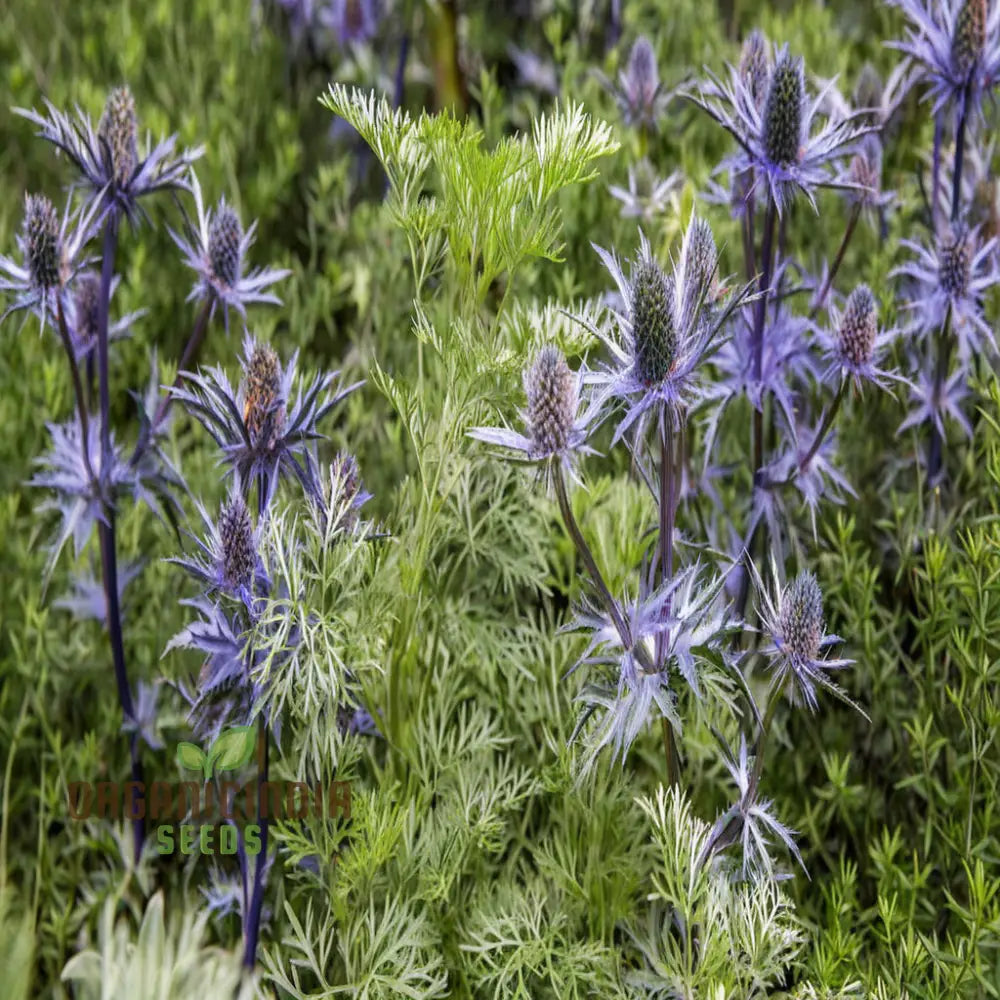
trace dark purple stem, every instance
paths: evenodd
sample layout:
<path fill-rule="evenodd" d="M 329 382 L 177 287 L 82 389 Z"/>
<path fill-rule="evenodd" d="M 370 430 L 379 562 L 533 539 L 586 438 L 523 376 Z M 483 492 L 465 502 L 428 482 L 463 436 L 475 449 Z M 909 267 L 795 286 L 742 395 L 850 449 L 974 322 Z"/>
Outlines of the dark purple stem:
<path fill-rule="evenodd" d="M 265 885 L 265 873 L 268 845 L 268 818 L 265 814 L 267 810 L 261 808 L 264 800 L 264 786 L 268 780 L 269 758 L 268 732 L 265 720 L 261 717 L 259 721 L 259 737 L 263 742 L 263 762 L 258 774 L 258 822 L 260 829 L 260 850 L 255 859 L 254 879 L 245 931 L 245 947 L 243 962 L 244 968 L 251 969 L 255 966 Z"/>
<path fill-rule="evenodd" d="M 826 279 L 810 312 L 810 319 L 815 318 L 824 303 L 845 256 L 847 248 L 856 228 L 861 212 L 861 206 L 860 202 L 854 206 L 838 251 Z"/>
<path fill-rule="evenodd" d="M 127 674 L 118 586 L 114 498 L 106 495 L 103 499 L 103 520 L 98 523 L 107 624 L 119 699 L 125 721 L 135 724 L 134 709 Z M 111 465 L 109 352 L 109 307 L 117 240 L 117 213 L 113 209 L 108 216 L 104 231 L 100 297 L 98 303 L 98 364 L 101 422 L 100 429 L 102 477 Z M 137 732 L 133 732 L 130 739 L 132 781 L 143 782 Z M 138 862 L 144 840 L 144 819 L 133 819 L 134 859 Z"/>
<path fill-rule="evenodd" d="M 809 449 L 799 463 L 801 468 L 807 466 L 822 445 L 832 425 L 834 419 L 842 403 L 849 379 L 845 377 L 841 381 L 837 394 L 827 411 Z"/>

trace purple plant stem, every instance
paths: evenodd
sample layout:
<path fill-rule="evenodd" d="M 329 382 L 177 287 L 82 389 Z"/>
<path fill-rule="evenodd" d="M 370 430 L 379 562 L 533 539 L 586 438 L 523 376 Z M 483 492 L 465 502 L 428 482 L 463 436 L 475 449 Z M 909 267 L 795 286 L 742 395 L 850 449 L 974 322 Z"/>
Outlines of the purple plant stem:
<path fill-rule="evenodd" d="M 853 235 L 860 217 L 861 207 L 860 202 L 855 204 L 849 219 L 839 248 L 830 270 L 817 298 L 810 311 L 810 319 L 814 318 L 822 307 L 830 290 L 844 258 L 849 243 Z"/>
<path fill-rule="evenodd" d="M 98 523 L 107 624 L 118 694 L 125 721 L 135 723 L 134 710 L 127 674 L 118 584 L 114 500 L 108 496 L 104 503 L 104 519 Z M 117 242 L 117 212 L 113 210 L 109 213 L 104 230 L 100 294 L 98 304 L 98 366 L 101 422 L 100 431 L 102 472 L 110 467 L 111 457 L 110 426 L 109 333 L 108 329 L 110 296 Z M 143 773 L 139 753 L 138 734 L 133 732 L 129 741 L 132 778 L 133 782 L 143 782 Z M 144 819 L 133 819 L 134 859 L 138 863 L 144 840 Z"/>
<path fill-rule="evenodd" d="M 675 496 L 675 453 L 672 416 L 662 410 L 658 421 L 661 459 L 660 466 L 660 486 L 658 502 L 659 526 L 659 564 L 661 585 L 666 586 L 673 577 L 673 539 L 676 513 Z M 668 785 L 679 784 L 679 759 L 674 732 L 667 719 L 663 716 L 662 723 Z M 655 661 L 657 669 L 662 672 L 666 667 L 665 656 L 669 641 L 669 632 L 662 632 L 657 635 L 655 645 L 656 652 Z M 668 600 L 664 609 L 669 616 L 670 605 Z"/>
<path fill-rule="evenodd" d="M 245 945 L 243 964 L 245 968 L 252 970 L 255 966 L 265 885 L 265 872 L 268 847 L 268 818 L 260 808 L 264 797 L 264 786 L 268 781 L 269 759 L 269 745 L 267 724 L 262 716 L 259 721 L 259 739 L 263 741 L 262 763 L 258 775 L 258 821 L 260 829 L 260 850 L 255 859 L 254 878 L 245 932 Z"/>
<path fill-rule="evenodd" d="M 835 398 L 827 410 L 810 447 L 799 463 L 800 467 L 806 466 L 819 450 L 828 434 L 845 395 L 845 392 L 849 379 L 845 377 L 842 379 Z"/>

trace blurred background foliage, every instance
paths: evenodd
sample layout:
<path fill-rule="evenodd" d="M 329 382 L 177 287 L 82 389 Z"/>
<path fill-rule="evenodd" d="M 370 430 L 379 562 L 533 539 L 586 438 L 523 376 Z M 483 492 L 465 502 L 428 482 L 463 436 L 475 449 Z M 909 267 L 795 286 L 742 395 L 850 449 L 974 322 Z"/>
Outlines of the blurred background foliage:
<path fill-rule="evenodd" d="M 59 196 L 68 172 L 12 108 L 79 105 L 96 117 L 110 88 L 124 81 L 134 90 L 142 128 L 207 150 L 195 169 L 210 204 L 223 194 L 259 226 L 251 263 L 291 268 L 281 308 L 252 310 L 250 326 L 287 355 L 300 347 L 306 368 L 339 367 L 370 382 L 343 406 L 326 452 L 347 444 L 358 456 L 375 518 L 399 537 L 380 569 L 384 617 L 373 624 L 383 668 L 365 694 L 379 712 L 395 670 L 408 724 L 385 740 L 357 741 L 342 765 L 355 782 L 355 813 L 345 852 L 303 869 L 310 848 L 286 831 L 285 875 L 271 890 L 264 988 L 309 997 L 346 985 L 367 996 L 621 996 L 624 969 L 640 961 L 628 941 L 655 867 L 648 825 L 633 796 L 652 793 L 663 777 L 656 732 L 646 733 L 625 770 L 603 768 L 590 785 L 573 788 L 565 745 L 574 722 L 573 685 L 559 680 L 580 650 L 554 632 L 579 588 L 573 557 L 550 504 L 526 475 L 485 462 L 468 440 L 449 461 L 470 463 L 468 479 L 443 500 L 431 567 L 407 581 L 401 549 L 417 535 L 422 463 L 380 371 L 410 381 L 427 364 L 417 404 L 440 420 L 447 368 L 414 337 L 410 249 L 382 206 L 385 179 L 365 144 L 317 101 L 331 80 L 394 94 L 401 45 L 408 40 L 403 106 L 435 110 L 449 93 L 436 73 L 445 6 L 392 0 L 371 43 L 310 52 L 291 44 L 286 14 L 263 1 L 162 0 L 79 3 L 13 0 L 0 13 L 0 166 L 7 196 L 0 204 L 0 247 L 12 254 L 25 191 Z M 782 820 L 797 831 L 808 871 L 786 885 L 805 933 L 802 953 L 767 990 L 813 996 L 997 997 L 1000 980 L 998 757 L 1000 388 L 984 369 L 974 440 L 953 449 L 951 482 L 934 495 L 894 471 L 912 464 L 916 438 L 894 435 L 903 411 L 888 395 L 856 402 L 841 431 L 843 463 L 860 496 L 844 508 L 822 507 L 814 564 L 825 592 L 828 620 L 858 663 L 846 683 L 872 722 L 828 701 L 818 716 L 782 714 L 766 783 Z M 54 337 L 15 316 L 0 327 L 0 764 L 4 769 L 0 886 L 0 959 L 6 996 L 69 996 L 59 974 L 72 955 L 108 935 L 107 898 L 136 926 L 158 887 L 175 912 L 198 909 L 208 862 L 166 857 L 132 871 L 121 849 L 124 828 L 67 821 L 65 783 L 126 773 L 105 634 L 96 622 L 80 624 L 53 603 L 67 591 L 68 558 L 43 590 L 47 523 L 25 483 L 47 442 L 45 423 L 70 413 L 70 387 Z M 653 40 L 667 86 L 737 56 L 739 40 L 754 26 L 801 54 L 814 77 L 840 76 L 847 93 L 866 61 L 886 75 L 897 57 L 881 44 L 901 31 L 897 11 L 865 2 L 624 2 L 620 41 L 609 43 L 609 4 L 600 0 L 460 4 L 456 38 L 463 98 L 489 144 L 525 128 L 554 100 L 520 75 L 510 44 L 532 53 L 557 76 L 559 91 L 612 125 L 620 150 L 598 162 L 599 177 L 559 193 L 563 263 L 533 259 L 518 272 L 508 300 L 505 275 L 490 288 L 483 315 L 510 315 L 495 372 L 458 367 L 462 392 L 476 403 L 464 426 L 516 408 L 517 371 L 546 330 L 524 329 L 515 310 L 600 296 L 608 286 L 590 241 L 631 253 L 638 231 L 607 187 L 624 184 L 640 147 L 594 70 L 615 78 L 637 34 Z M 144 384 L 154 351 L 170 376 L 195 315 L 185 298 L 191 282 L 165 229 L 193 206 L 161 196 L 152 206 L 154 225 L 123 237 L 115 312 L 146 309 L 131 338 L 113 348 L 117 422 L 134 417 L 125 388 Z M 142 511 L 130 510 L 121 521 L 120 546 L 147 565 L 127 594 L 125 629 L 132 678 L 181 677 L 198 665 L 162 651 L 184 620 L 178 571 L 162 562 L 178 541 Z M 931 124 L 912 95 L 891 144 L 884 183 L 901 191 L 884 238 L 870 225 L 853 242 L 838 284 L 870 283 L 894 322 L 889 271 L 920 214 L 917 179 Z M 706 117 L 678 99 L 647 150 L 662 177 L 679 168 L 686 179 L 673 208 L 647 227 L 665 248 L 728 145 Z M 629 572 L 648 513 L 620 455 L 593 473 L 583 515 L 615 581 Z M 192 491 L 212 509 L 222 493 L 214 452 L 188 418 L 175 417 L 171 447 Z M 686 744 L 689 792 L 699 816 L 715 818 L 721 771 L 709 731 L 695 727 Z M 845 223 L 844 205 L 827 196 L 818 217 L 800 204 L 790 222 L 814 269 L 834 251 Z M 187 734 L 179 705 L 163 698 L 160 725 L 169 749 L 146 760 L 173 778 L 172 744 Z M 233 370 L 240 338 L 214 327 L 201 359 Z M 239 927 L 232 918 L 210 924 L 192 948 L 235 945 Z M 725 206 L 706 209 L 722 245 L 739 245 Z M 401 638 L 395 616 L 406 601 L 414 634 Z M 723 271 L 735 271 L 739 259 L 723 249 Z"/>

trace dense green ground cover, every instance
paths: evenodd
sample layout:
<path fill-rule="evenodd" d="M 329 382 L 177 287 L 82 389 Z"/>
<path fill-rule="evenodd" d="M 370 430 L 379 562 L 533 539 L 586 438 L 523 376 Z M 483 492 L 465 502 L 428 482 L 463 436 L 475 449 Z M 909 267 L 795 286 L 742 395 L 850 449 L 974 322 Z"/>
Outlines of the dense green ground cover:
<path fill-rule="evenodd" d="M 564 677 L 586 642 L 558 632 L 584 591 L 583 569 L 543 483 L 466 436 L 471 427 L 516 421 L 522 367 L 540 343 L 556 340 L 573 362 L 601 354 L 593 336 L 558 309 L 591 310 L 611 285 L 590 241 L 632 255 L 639 232 L 611 193 L 645 149 L 660 174 L 685 175 L 664 212 L 642 226 L 656 247 L 671 248 L 730 140 L 704 114 L 678 98 L 650 137 L 629 128 L 594 70 L 616 77 L 637 34 L 651 38 L 667 85 L 738 58 L 739 40 L 754 26 L 803 56 L 811 77 L 841 76 L 847 93 L 867 61 L 886 75 L 899 58 L 880 43 L 901 33 L 900 12 L 863 2 L 754 4 L 624 2 L 622 44 L 607 47 L 605 3 L 463 4 L 457 43 L 475 136 L 441 119 L 427 128 L 440 155 L 428 174 L 440 204 L 432 219 L 386 191 L 385 175 L 367 146 L 319 101 L 333 81 L 392 95 L 403 24 L 410 24 L 404 107 L 433 111 L 443 90 L 441 12 L 398 0 L 371 44 L 296 55 L 279 12 L 199 0 L 68 4 L 15 0 L 0 17 L 1 252 L 14 255 L 25 190 L 60 199 L 70 171 L 10 108 L 79 105 L 97 118 L 109 88 L 128 82 L 144 129 L 206 150 L 195 169 L 210 204 L 223 194 L 259 226 L 251 263 L 290 269 L 279 307 L 251 307 L 248 327 L 309 373 L 335 368 L 366 383 L 333 412 L 320 458 L 350 448 L 372 497 L 363 515 L 387 537 L 328 552 L 310 542 L 295 560 L 293 598 L 280 610 L 307 623 L 311 650 L 276 682 L 286 718 L 271 768 L 280 779 L 352 782 L 351 822 L 278 823 L 255 986 L 268 996 L 552 997 L 625 996 L 758 997 L 986 998 L 1000 996 L 1000 758 L 997 748 L 1000 605 L 1000 384 L 984 362 L 966 405 L 973 438 L 951 433 L 944 484 L 929 490 L 919 469 L 926 438 L 896 430 L 906 410 L 888 393 L 852 398 L 840 420 L 839 461 L 859 496 L 819 506 L 815 539 L 802 516 L 803 561 L 823 586 L 827 623 L 855 663 L 841 681 L 871 721 L 834 699 L 777 713 L 763 790 L 796 838 L 808 876 L 779 851 L 790 880 L 749 890 L 723 879 L 685 883 L 692 843 L 728 804 L 732 790 L 711 729 L 721 718 L 690 705 L 682 743 L 684 796 L 667 796 L 659 725 L 646 727 L 623 766 L 606 761 L 575 782 L 578 676 Z M 73 571 L 100 572 L 95 543 L 74 560 L 69 546 L 45 580 L 53 518 L 26 482 L 49 443 L 45 422 L 70 418 L 73 391 L 55 333 L 18 313 L 0 324 L 0 752 L 3 822 L 0 844 L 0 992 L 5 996 L 220 996 L 237 985 L 240 917 L 203 914 L 213 859 L 148 853 L 134 866 L 128 824 L 69 819 L 67 784 L 129 774 L 105 628 L 61 609 Z M 131 338 L 112 345 L 113 419 L 126 441 L 134 434 L 134 404 L 125 389 L 145 385 L 154 351 L 167 383 L 196 316 L 190 276 L 165 228 L 194 210 L 187 193 L 150 201 L 151 225 L 122 233 L 114 317 L 142 308 Z M 177 565 L 178 537 L 143 508 L 125 504 L 117 525 L 121 558 L 145 564 L 125 596 L 125 653 L 133 681 L 197 677 L 199 656 L 165 647 L 192 616 L 178 601 L 194 592 Z M 884 325 L 898 323 L 890 271 L 906 257 L 897 242 L 920 228 L 920 184 L 933 127 L 915 92 L 902 106 L 883 181 L 900 193 L 884 230 L 864 220 L 848 250 L 836 287 L 867 281 L 882 300 Z M 605 434 L 572 503 L 613 590 L 630 581 L 654 513 L 648 494 Z M 519 82 L 506 45 L 513 38 L 557 67 L 562 94 L 590 116 L 590 148 L 559 142 L 551 190 L 507 213 L 495 180 L 537 146 L 530 129 L 554 99 Z M 197 527 L 193 496 L 214 513 L 225 492 L 213 443 L 195 421 L 177 411 L 167 449 L 190 489 L 183 513 Z M 791 210 L 786 238 L 814 274 L 835 252 L 848 216 L 843 200 L 830 191 Z M 174 745 L 191 737 L 181 698 L 164 686 L 156 725 L 164 749 L 142 751 L 148 776 L 180 781 Z M 725 207 L 697 202 L 721 244 L 723 273 L 739 271 L 739 232 Z M 342 733 L 334 708 L 350 686 L 377 718 L 380 735 Z M 229 335 L 214 324 L 200 358 L 238 377 L 239 318 Z M 294 490 L 281 492 L 274 551 L 306 517 Z M 723 507 L 741 510 L 750 474 L 720 484 Z M 681 530 L 694 534 L 713 509 L 702 497 L 686 509 Z M 734 421 L 720 447 L 729 460 L 746 454 L 745 436 Z M 547 180 L 529 163 L 525 191 Z M 763 697 L 767 676 L 756 670 L 749 686 Z"/>

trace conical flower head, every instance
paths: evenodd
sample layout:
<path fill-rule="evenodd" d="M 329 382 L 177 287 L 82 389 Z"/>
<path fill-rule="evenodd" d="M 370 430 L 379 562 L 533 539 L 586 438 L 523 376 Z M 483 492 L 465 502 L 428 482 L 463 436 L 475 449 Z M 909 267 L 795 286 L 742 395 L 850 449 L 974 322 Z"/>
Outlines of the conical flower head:
<path fill-rule="evenodd" d="M 764 111 L 763 130 L 763 143 L 767 157 L 775 164 L 784 166 L 798 162 L 800 154 L 804 96 L 803 68 L 801 60 L 785 54 L 780 59 L 772 72 Z"/>
<path fill-rule="evenodd" d="M 624 76 L 627 101 L 634 115 L 640 118 L 652 116 L 659 87 L 658 72 L 655 53 L 652 45 L 646 37 L 640 36 L 635 42 L 631 50 Z"/>
<path fill-rule="evenodd" d="M 843 355 L 856 365 L 863 365 L 872 361 L 878 330 L 877 303 L 868 285 L 863 284 L 856 287 L 848 298 L 837 332 L 840 349 Z"/>
<path fill-rule="evenodd" d="M 578 407 L 577 381 L 560 349 L 550 345 L 542 348 L 524 374 L 524 386 L 527 398 L 527 424 L 533 452 L 536 458 L 564 453 L 568 446 Z"/>
<path fill-rule="evenodd" d="M 939 278 L 942 289 L 949 295 L 955 297 L 962 297 L 968 288 L 971 277 L 973 252 L 968 232 L 960 232 L 949 242 L 944 245 L 939 257 Z"/>
<path fill-rule="evenodd" d="M 251 517 L 245 502 L 239 493 L 234 493 L 220 510 L 218 529 L 221 546 L 221 568 L 223 580 L 234 592 L 249 591 L 252 586 L 257 559 L 257 554 Z"/>
<path fill-rule="evenodd" d="M 988 11 L 988 0 L 964 0 L 959 10 L 952 39 L 951 58 L 954 70 L 961 76 L 966 76 L 977 63 L 983 52 L 986 42 Z"/>
<path fill-rule="evenodd" d="M 38 195 L 27 195 L 25 199 L 25 211 L 23 223 L 23 243 L 26 267 L 33 287 L 44 291 L 58 287 L 63 281 L 63 256 L 61 243 L 59 219 L 55 208 L 48 198 Z"/>
<path fill-rule="evenodd" d="M 128 87 L 124 86 L 112 90 L 106 102 L 98 127 L 98 137 L 106 143 L 110 151 L 114 178 L 117 185 L 124 187 L 131 178 L 138 164 L 138 125 L 135 101 Z"/>
<path fill-rule="evenodd" d="M 686 279 L 700 287 L 705 287 L 715 277 L 718 255 L 713 233 L 708 223 L 700 217 L 695 217 L 691 223 L 690 231 L 685 242 L 685 254 L 684 267 Z"/>
<path fill-rule="evenodd" d="M 632 298 L 630 306 L 636 368 L 641 379 L 648 385 L 659 383 L 669 374 L 676 360 L 678 348 L 678 335 L 675 323 L 674 286 L 651 256 L 642 255 L 637 263 L 632 276 Z"/>
<path fill-rule="evenodd" d="M 75 333 L 79 345 L 85 348 L 96 341 L 99 322 L 99 307 L 101 283 L 100 275 L 94 271 L 87 271 L 80 274 L 75 278 L 73 288 L 73 305 Z"/>
<path fill-rule="evenodd" d="M 848 178 L 850 182 L 865 190 L 851 191 L 852 197 L 862 204 L 874 205 L 879 203 L 881 192 L 882 168 L 882 158 L 880 146 L 876 141 L 862 143 L 859 149 L 850 162 Z"/>
<path fill-rule="evenodd" d="M 282 431 L 285 416 L 284 405 L 285 401 L 281 398 L 282 370 L 277 354 L 268 344 L 257 344 L 254 349 L 246 366 L 244 378 L 244 419 L 252 441 L 255 444 L 272 440 Z"/>
<path fill-rule="evenodd" d="M 823 620 L 822 593 L 815 577 L 810 571 L 803 571 L 785 589 L 782 595 L 779 619 L 781 644 L 787 653 L 804 661 L 816 660 L 823 636 Z"/>
<path fill-rule="evenodd" d="M 761 109 L 767 96 L 770 70 L 766 38 L 762 32 L 756 29 L 744 40 L 741 50 L 739 69 L 739 75 L 757 108 Z"/>
<path fill-rule="evenodd" d="M 241 257 L 243 232 L 239 218 L 233 209 L 222 200 L 219 205 L 209 227 L 207 249 L 211 269 L 214 276 L 227 287 L 233 287 L 240 281 L 242 261 Z"/>

